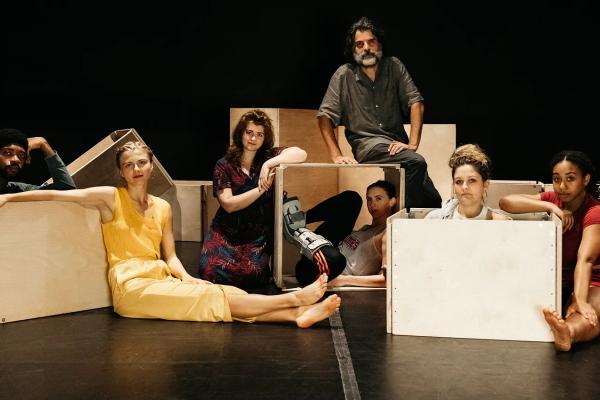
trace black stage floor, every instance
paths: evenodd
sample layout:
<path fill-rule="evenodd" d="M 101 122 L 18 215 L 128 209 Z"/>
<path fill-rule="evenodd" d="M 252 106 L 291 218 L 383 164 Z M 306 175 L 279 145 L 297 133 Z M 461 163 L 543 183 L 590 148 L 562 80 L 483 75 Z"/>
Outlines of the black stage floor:
<path fill-rule="evenodd" d="M 600 399 L 600 341 L 577 345 L 571 353 L 557 353 L 551 343 L 495 341 L 393 336 L 385 333 L 385 291 L 366 291 L 362 292 L 342 292 L 341 327 L 334 319 L 332 328 L 327 320 L 305 331 L 288 324 L 199 323 L 127 319 L 118 317 L 108 308 L 0 325 L 0 399 L 7 399 L 293 399 L 490 399 Z M 181 260 L 194 271 L 199 244 L 177 243 Z"/>

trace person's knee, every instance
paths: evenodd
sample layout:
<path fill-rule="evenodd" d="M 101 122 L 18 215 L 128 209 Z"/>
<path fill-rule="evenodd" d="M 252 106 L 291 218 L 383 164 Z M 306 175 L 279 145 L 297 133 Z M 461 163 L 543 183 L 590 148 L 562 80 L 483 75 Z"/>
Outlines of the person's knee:
<path fill-rule="evenodd" d="M 413 150 L 403 150 L 394 156 L 394 161 L 401 165 L 404 168 L 411 170 L 426 171 L 427 167 L 427 163 L 425 159 L 421 154 L 417 153 Z"/>
<path fill-rule="evenodd" d="M 411 159 L 411 164 L 415 170 L 416 169 L 426 171 L 427 169 L 427 163 L 424 157 L 418 153 L 414 153 L 414 155 Z"/>
<path fill-rule="evenodd" d="M 329 280 L 333 280 L 343 271 L 346 266 L 346 260 L 336 247 L 330 246 L 324 246 L 314 253 L 312 262 L 303 256 L 296 266 L 296 277 L 300 286 L 305 286 L 315 281 L 317 277 L 323 274 L 328 275 Z"/>
<path fill-rule="evenodd" d="M 325 260 L 327 265 L 320 273 L 326 273 L 331 280 L 338 276 L 345 269 L 346 265 L 346 258 L 342 255 L 337 247 L 325 247 L 320 249 L 323 256 Z"/>
<path fill-rule="evenodd" d="M 342 192 L 338 195 L 343 199 L 343 204 L 347 206 L 352 209 L 358 208 L 359 210 L 362 206 L 362 198 L 360 194 L 359 194 L 355 191 L 349 190 L 347 190 Z"/>

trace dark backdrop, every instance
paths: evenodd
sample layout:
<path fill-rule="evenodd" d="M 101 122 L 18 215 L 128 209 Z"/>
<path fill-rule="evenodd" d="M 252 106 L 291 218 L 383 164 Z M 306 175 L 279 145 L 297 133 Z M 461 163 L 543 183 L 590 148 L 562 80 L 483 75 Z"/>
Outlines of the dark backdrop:
<path fill-rule="evenodd" d="M 597 68 L 591 60 L 597 52 L 596 13 L 591 1 L 517 3 L 505 2 L 466 6 L 447 1 L 409 1 L 383 2 L 349 1 L 236 4 L 231 2 L 165 2 L 161 4 L 93 2 L 5 2 L 0 6 L 2 51 L 2 97 L 0 127 L 18 127 L 30 136 L 44 135 L 68 163 L 115 129 L 135 127 L 175 179 L 210 179 L 214 163 L 223 153 L 228 142 L 228 107 L 260 106 L 317 109 L 331 75 L 342 62 L 342 46 L 346 28 L 361 15 L 371 15 L 385 27 L 387 38 L 385 53 L 401 57 L 426 99 L 426 123 L 457 123 L 457 143 L 478 142 L 494 160 L 494 178 L 549 181 L 547 162 L 551 155 L 564 147 L 586 150 L 599 165 L 596 125 Z M 47 179 L 39 165 L 28 172 L 31 179 L 40 181 Z"/>

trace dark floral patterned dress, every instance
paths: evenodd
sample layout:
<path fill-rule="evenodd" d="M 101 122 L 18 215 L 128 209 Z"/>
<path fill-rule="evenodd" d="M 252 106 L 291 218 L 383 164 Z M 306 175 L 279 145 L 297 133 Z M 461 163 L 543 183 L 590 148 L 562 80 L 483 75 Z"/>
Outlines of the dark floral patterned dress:
<path fill-rule="evenodd" d="M 244 209 L 228 214 L 221 206 L 217 211 L 203 245 L 199 269 L 199 276 L 203 279 L 216 283 L 248 288 L 264 285 L 269 282 L 272 275 L 269 264 L 273 246 L 273 232 L 274 216 L 273 193 L 272 187 L 253 203 Z M 233 195 L 238 195 L 258 187 L 260 168 L 252 168 L 248 176 L 240 167 L 229 162 L 224 157 L 217 161 L 213 176 L 213 194 L 216 198 L 219 189 L 231 188 Z M 280 154 L 283 148 L 275 148 L 274 155 Z"/>

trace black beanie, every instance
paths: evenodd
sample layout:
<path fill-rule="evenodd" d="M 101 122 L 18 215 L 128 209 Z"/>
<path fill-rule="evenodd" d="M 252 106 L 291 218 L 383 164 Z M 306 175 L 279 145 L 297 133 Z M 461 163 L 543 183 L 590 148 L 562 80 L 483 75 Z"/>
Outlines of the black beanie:
<path fill-rule="evenodd" d="M 16 129 L 8 128 L 0 129 L 0 148 L 4 147 L 8 145 L 15 144 L 21 146 L 26 152 L 28 149 L 28 142 L 27 138 L 23 133 Z"/>

